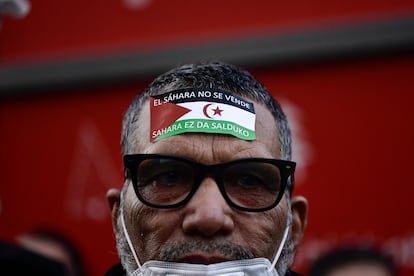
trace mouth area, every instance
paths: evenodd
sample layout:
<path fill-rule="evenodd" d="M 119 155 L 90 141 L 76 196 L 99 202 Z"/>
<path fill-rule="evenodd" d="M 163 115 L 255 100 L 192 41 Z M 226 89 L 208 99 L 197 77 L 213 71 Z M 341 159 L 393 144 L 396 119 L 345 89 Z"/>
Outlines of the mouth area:
<path fill-rule="evenodd" d="M 249 259 L 254 258 L 254 254 L 244 246 L 235 243 L 224 239 L 218 240 L 191 240 L 183 242 L 164 245 L 161 249 L 159 259 L 163 261 L 197 264 L 203 264 L 205 265 L 223 262 L 236 260 Z"/>
<path fill-rule="evenodd" d="M 177 262 L 183 263 L 198 264 L 208 265 L 211 264 L 223 262 L 230 261 L 230 259 L 222 256 L 213 256 L 215 255 L 208 256 L 200 254 L 191 254 L 193 255 L 188 255 L 178 259 Z"/>

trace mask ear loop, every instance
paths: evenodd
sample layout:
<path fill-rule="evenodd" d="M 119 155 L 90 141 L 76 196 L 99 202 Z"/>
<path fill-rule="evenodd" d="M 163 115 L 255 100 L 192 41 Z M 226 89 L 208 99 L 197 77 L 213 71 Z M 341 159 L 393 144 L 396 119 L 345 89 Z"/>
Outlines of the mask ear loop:
<path fill-rule="evenodd" d="M 132 253 L 138 268 L 141 268 L 141 264 L 140 263 L 137 255 L 129 236 L 126 226 L 124 218 L 124 212 L 123 208 L 124 204 L 123 195 L 124 192 L 122 190 L 120 197 L 121 206 L 120 207 L 120 216 L 122 229 L 124 233 L 124 235 L 127 241 L 129 247 Z"/>
<path fill-rule="evenodd" d="M 287 224 L 285 228 L 282 240 L 279 246 L 272 263 L 270 269 L 269 267 L 269 271 L 274 268 L 275 268 L 277 262 L 281 254 L 288 236 L 289 230 L 289 224 L 287 221 Z"/>
<path fill-rule="evenodd" d="M 269 267 L 269 271 L 273 269 L 275 269 L 276 264 L 279 259 L 285 244 L 288 237 L 289 229 L 290 223 L 291 225 L 292 216 L 290 212 L 289 212 L 287 217 L 286 224 L 286 225 L 281 242 L 278 248 L 272 263 L 270 269 Z M 290 208 L 290 204 L 288 204 L 289 209 Z"/>

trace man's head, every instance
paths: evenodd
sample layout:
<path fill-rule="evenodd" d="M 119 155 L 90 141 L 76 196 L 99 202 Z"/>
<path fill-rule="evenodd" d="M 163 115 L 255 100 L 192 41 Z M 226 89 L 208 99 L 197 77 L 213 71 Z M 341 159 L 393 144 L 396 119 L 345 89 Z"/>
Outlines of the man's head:
<path fill-rule="evenodd" d="M 65 269 L 67 270 L 67 275 L 72 276 L 81 276 L 86 275 L 86 268 L 79 250 L 76 246 L 73 241 L 61 233 L 52 229 L 48 229 L 38 228 L 24 233 L 18 237 L 18 242 L 22 247 L 63 264 Z"/>
<path fill-rule="evenodd" d="M 379 250 L 370 247 L 356 246 L 348 246 L 346 247 L 333 249 L 320 257 L 314 262 L 309 270 L 309 275 L 312 276 L 393 276 L 397 275 L 397 269 L 392 259 Z"/>
<path fill-rule="evenodd" d="M 126 179 L 121 198 L 120 191 L 113 189 L 108 192 L 108 198 L 112 212 L 114 229 L 117 237 L 118 249 L 124 267 L 130 272 L 137 269 L 131 251 L 127 245 L 120 220 L 122 214 L 125 219 L 125 224 L 140 262 L 155 260 L 209 264 L 223 261 L 261 257 L 273 260 L 286 228 L 289 228 L 289 237 L 277 266 L 283 271 L 292 264 L 294 252 L 301 240 L 306 226 L 307 202 L 303 197 L 290 197 L 293 186 L 292 163 L 272 160 L 291 160 L 291 139 L 287 121 L 279 105 L 262 85 L 246 71 L 230 65 L 218 62 L 185 65 L 172 70 L 156 78 L 145 91 L 133 101 L 124 117 L 122 135 L 122 150 L 124 155 L 139 154 L 157 154 L 173 156 L 173 159 L 156 159 L 158 163 L 173 161 L 176 171 L 189 171 L 179 179 L 193 187 L 197 185 L 182 203 L 172 208 L 154 208 L 161 204 L 158 190 L 154 192 L 154 172 L 151 176 L 150 184 L 144 184 L 148 178 L 148 171 L 161 170 L 159 164 L 157 167 L 140 165 L 149 163 L 147 159 L 143 162 L 133 161 L 139 168 L 134 172 L 127 170 Z M 150 137 L 151 128 L 150 115 L 155 116 L 150 107 L 150 98 L 180 89 L 210 89 L 223 92 L 225 96 L 236 95 L 254 105 L 255 121 L 255 140 L 246 140 L 220 133 L 221 130 L 194 132 L 187 132 L 151 142 Z M 260 181 L 276 183 L 277 188 L 254 190 L 248 194 L 238 186 L 237 192 L 229 186 L 237 177 L 237 183 L 252 185 L 251 178 L 255 179 L 255 186 Z M 167 197 L 162 197 L 162 200 L 180 201 L 179 196 L 172 193 Z M 274 196 L 275 207 L 262 198 Z M 253 161 L 234 161 L 247 158 L 259 158 Z M 156 205 L 150 206 L 142 201 L 155 201 Z M 280 189 L 282 192 L 276 202 L 276 195 Z M 164 181 L 166 176 L 171 182 L 171 175 L 163 176 Z M 237 123 L 243 119 L 235 117 Z M 259 208 L 260 212 L 249 209 Z M 222 102 L 230 101 L 224 97 Z M 268 205 L 273 208 L 267 210 Z"/>

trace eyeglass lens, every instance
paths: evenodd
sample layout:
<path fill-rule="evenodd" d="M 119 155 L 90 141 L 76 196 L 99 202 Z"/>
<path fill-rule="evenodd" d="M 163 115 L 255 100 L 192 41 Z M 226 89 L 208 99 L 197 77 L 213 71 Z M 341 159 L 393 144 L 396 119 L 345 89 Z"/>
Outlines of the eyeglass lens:
<path fill-rule="evenodd" d="M 277 199 L 282 188 L 281 179 L 281 174 L 279 168 L 274 164 L 255 161 L 241 162 L 229 163 L 219 167 L 221 168 L 215 171 L 214 180 L 222 187 L 222 191 L 232 203 L 238 206 L 248 208 L 265 208 L 273 204 Z M 164 206 L 176 204 L 183 201 L 188 197 L 197 181 L 201 181 L 200 176 L 202 170 L 200 169 L 203 165 L 182 160 L 165 158 L 154 158 L 142 161 L 138 166 L 137 177 L 137 189 L 141 196 L 144 200 L 153 204 Z"/>

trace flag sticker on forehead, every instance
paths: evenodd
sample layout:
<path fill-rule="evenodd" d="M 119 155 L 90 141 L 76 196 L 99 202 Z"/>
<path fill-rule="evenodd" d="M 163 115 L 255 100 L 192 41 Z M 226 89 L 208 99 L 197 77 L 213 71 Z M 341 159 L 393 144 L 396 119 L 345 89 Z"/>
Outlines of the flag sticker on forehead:
<path fill-rule="evenodd" d="M 189 132 L 202 133 L 208 133 L 232 135 L 240 139 L 247 140 L 256 140 L 255 127 L 255 121 L 256 117 L 253 103 L 244 99 L 225 90 L 210 88 L 190 88 L 171 91 L 164 94 L 150 97 L 150 142 L 155 142 L 171 136 Z"/>

